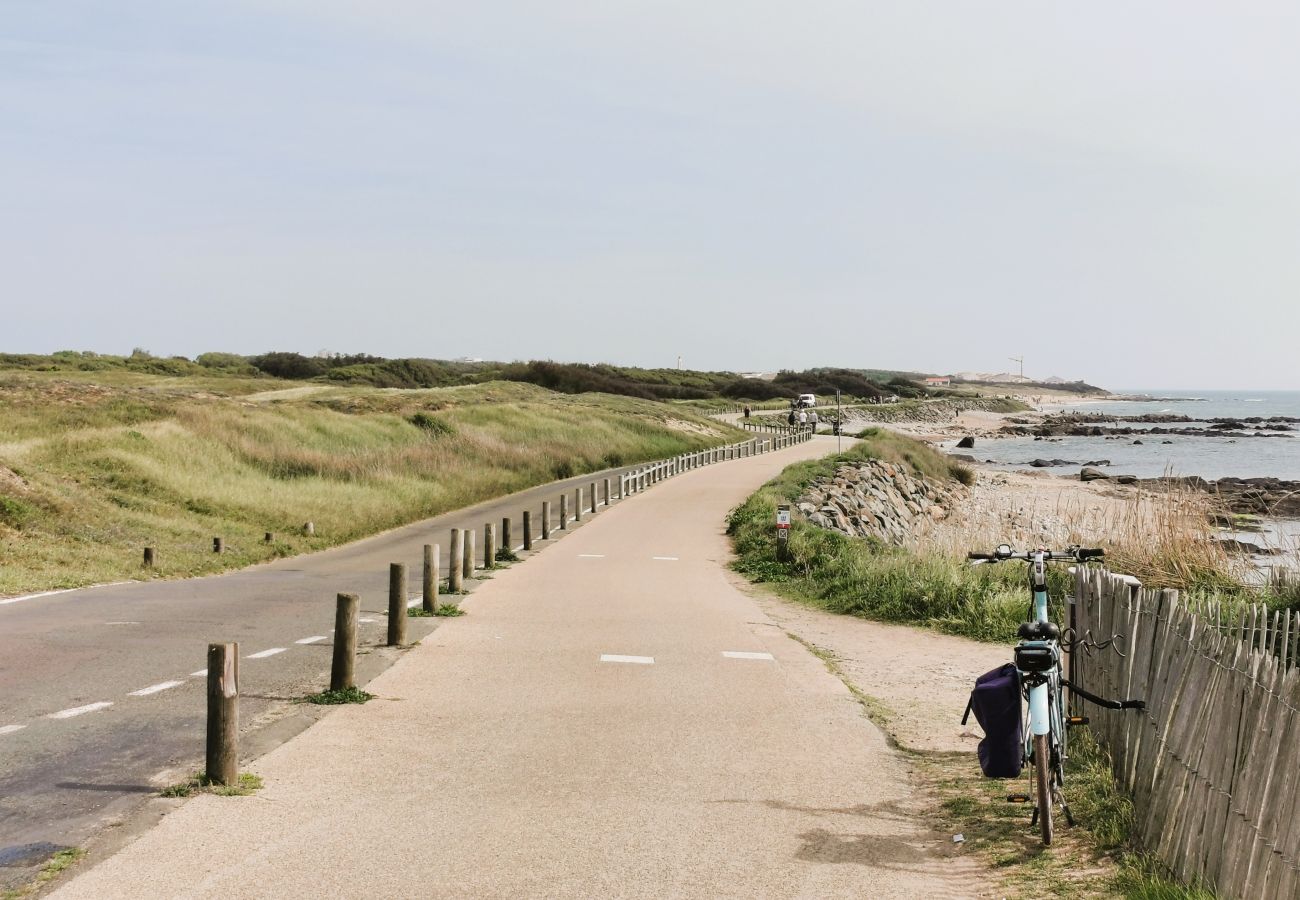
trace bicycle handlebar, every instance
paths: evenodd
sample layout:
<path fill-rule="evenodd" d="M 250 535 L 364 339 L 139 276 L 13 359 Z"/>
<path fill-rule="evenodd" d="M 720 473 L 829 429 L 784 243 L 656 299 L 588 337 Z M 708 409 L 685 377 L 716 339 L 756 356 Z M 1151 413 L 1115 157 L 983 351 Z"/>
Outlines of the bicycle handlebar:
<path fill-rule="evenodd" d="M 1005 551 L 990 553 L 971 552 L 967 554 L 967 559 L 978 562 L 999 562 L 1009 560 L 1032 561 L 1037 552 L 1042 552 L 1045 559 L 1053 561 L 1070 561 L 1081 562 L 1104 557 L 1104 550 L 1100 548 L 1070 548 L 1066 550 L 1057 550 L 1027 551 L 1017 552 L 1011 551 L 1009 546 L 1004 545 Z"/>

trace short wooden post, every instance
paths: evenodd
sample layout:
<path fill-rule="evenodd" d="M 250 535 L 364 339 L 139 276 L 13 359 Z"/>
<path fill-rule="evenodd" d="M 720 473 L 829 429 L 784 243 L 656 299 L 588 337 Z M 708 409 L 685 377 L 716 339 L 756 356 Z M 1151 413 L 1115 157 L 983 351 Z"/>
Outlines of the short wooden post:
<path fill-rule="evenodd" d="M 264 535 L 264 542 L 269 544 L 273 542 L 275 536 L 270 532 L 266 532 Z"/>
<path fill-rule="evenodd" d="M 568 517 L 567 502 L 567 494 L 562 493 L 559 498 L 559 528 L 562 530 L 567 530 Z"/>
<path fill-rule="evenodd" d="M 440 552 L 439 545 L 424 544 L 423 549 L 423 565 L 422 606 L 423 610 L 430 613 L 436 612 L 438 604 Z"/>
<path fill-rule="evenodd" d="M 310 521 L 304 523 L 303 531 L 306 536 L 314 536 L 314 522 Z"/>
<path fill-rule="evenodd" d="M 220 537 L 213 537 L 212 541 L 213 551 L 216 554 L 221 554 L 224 550 L 224 540 Z"/>
<path fill-rule="evenodd" d="M 522 514 L 523 550 L 527 551 L 531 551 L 532 547 L 531 511 L 525 509 Z"/>
<path fill-rule="evenodd" d="M 406 644 L 407 606 L 407 573 L 405 563 L 392 563 L 390 567 L 387 646 L 399 646 Z"/>
<path fill-rule="evenodd" d="M 506 551 L 513 552 L 512 521 L 510 517 L 503 517 L 501 524 L 501 536 L 500 534 L 501 545 Z"/>
<path fill-rule="evenodd" d="M 473 578 L 475 567 L 475 561 L 474 563 L 476 536 L 473 529 L 464 529 L 462 532 L 465 544 L 462 566 L 462 573 L 465 578 Z"/>
<path fill-rule="evenodd" d="M 582 496 L 582 490 L 580 487 L 574 489 L 574 517 L 575 521 L 581 521 L 583 509 Z"/>
<path fill-rule="evenodd" d="M 594 515 L 597 511 L 598 496 L 597 491 L 597 486 L 596 482 L 592 482 L 590 486 L 590 512 Z"/>
<path fill-rule="evenodd" d="M 604 503 L 605 506 L 609 506 L 611 502 L 611 478 L 604 478 L 603 481 Z"/>
<path fill-rule="evenodd" d="M 213 783 L 224 785 L 235 785 L 238 775 L 238 675 L 239 643 L 212 643 L 208 645 L 207 664 L 207 734 L 205 775 Z"/>
<path fill-rule="evenodd" d="M 143 550 L 143 566 L 146 568 L 150 568 L 154 567 L 156 560 L 155 551 L 153 547 L 145 547 Z"/>
<path fill-rule="evenodd" d="M 354 687 L 355 660 L 358 634 L 359 598 L 357 594 L 339 593 L 337 597 L 335 633 L 334 631 L 330 691 L 342 691 Z"/>
<path fill-rule="evenodd" d="M 495 525 L 491 523 L 486 523 L 483 527 L 484 542 L 483 543 L 483 568 L 486 570 L 495 568 L 496 538 Z"/>
<path fill-rule="evenodd" d="M 461 529 L 453 527 L 450 531 L 449 556 L 449 572 L 448 579 L 450 592 L 457 595 L 463 588 L 463 572 L 462 567 L 463 545 L 463 535 Z"/>
<path fill-rule="evenodd" d="M 627 477 L 625 473 L 620 475 L 616 481 L 617 489 L 616 499 L 623 499 L 626 485 Z"/>
<path fill-rule="evenodd" d="M 546 540 L 550 539 L 551 529 L 551 518 L 550 501 L 542 501 L 542 507 L 541 536 L 542 540 Z"/>

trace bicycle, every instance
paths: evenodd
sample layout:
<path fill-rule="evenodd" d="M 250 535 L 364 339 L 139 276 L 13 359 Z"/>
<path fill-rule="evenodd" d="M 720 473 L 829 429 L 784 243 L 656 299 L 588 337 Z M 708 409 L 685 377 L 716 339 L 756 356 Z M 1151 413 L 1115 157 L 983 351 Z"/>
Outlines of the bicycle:
<path fill-rule="evenodd" d="M 1081 639 L 1069 628 L 1064 632 L 1048 618 L 1048 591 L 1046 569 L 1048 562 L 1070 562 L 1082 564 L 1105 557 L 1103 550 L 1071 547 L 1063 551 L 1041 549 L 1016 553 L 1008 544 L 1001 544 L 992 554 L 969 553 L 973 565 L 994 564 L 1012 560 L 1028 562 L 1031 597 L 1030 621 L 1022 622 L 1017 631 L 1019 641 L 1014 649 L 1014 665 L 1020 677 L 1021 695 L 1028 708 L 1028 729 L 1023 734 L 1021 763 L 1032 767 L 1035 790 L 1035 805 L 1030 827 L 1039 826 L 1044 844 L 1050 846 L 1053 836 L 1052 805 L 1059 805 L 1071 827 L 1075 822 L 1064 797 L 1064 764 L 1067 757 L 1067 729 L 1088 724 L 1087 716 L 1067 715 L 1063 701 L 1063 690 L 1102 707 L 1112 709 L 1145 709 L 1144 700 L 1106 700 L 1068 682 L 1062 671 L 1062 645 L 1071 653 L 1081 648 L 1087 652 L 1113 647 L 1122 656 L 1117 643 L 1124 635 L 1115 635 L 1103 642 L 1094 641 L 1090 633 Z M 1010 794 L 1009 802 L 1029 802 L 1029 796 Z M 1025 720 L 1022 706 L 1021 723 Z"/>

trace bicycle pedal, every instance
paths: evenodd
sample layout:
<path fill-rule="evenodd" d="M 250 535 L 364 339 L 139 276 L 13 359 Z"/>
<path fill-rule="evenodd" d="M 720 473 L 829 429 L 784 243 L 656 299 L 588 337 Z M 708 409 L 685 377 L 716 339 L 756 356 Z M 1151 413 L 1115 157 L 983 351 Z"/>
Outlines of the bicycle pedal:
<path fill-rule="evenodd" d="M 1007 802 L 1012 803 L 1028 803 L 1031 799 L 1029 795 L 1021 794 L 1009 794 L 1006 798 Z"/>
<path fill-rule="evenodd" d="M 1071 716 L 1066 719 L 1067 727 L 1084 726 L 1088 725 L 1090 721 L 1089 716 Z"/>

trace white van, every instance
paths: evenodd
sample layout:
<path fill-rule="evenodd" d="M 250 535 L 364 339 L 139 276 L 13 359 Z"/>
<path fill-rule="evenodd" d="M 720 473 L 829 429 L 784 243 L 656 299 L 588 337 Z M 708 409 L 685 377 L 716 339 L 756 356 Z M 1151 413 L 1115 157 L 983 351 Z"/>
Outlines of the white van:
<path fill-rule="evenodd" d="M 802 408 L 811 408 L 816 406 L 816 401 L 815 394 L 800 394 L 798 400 L 798 406 Z"/>

